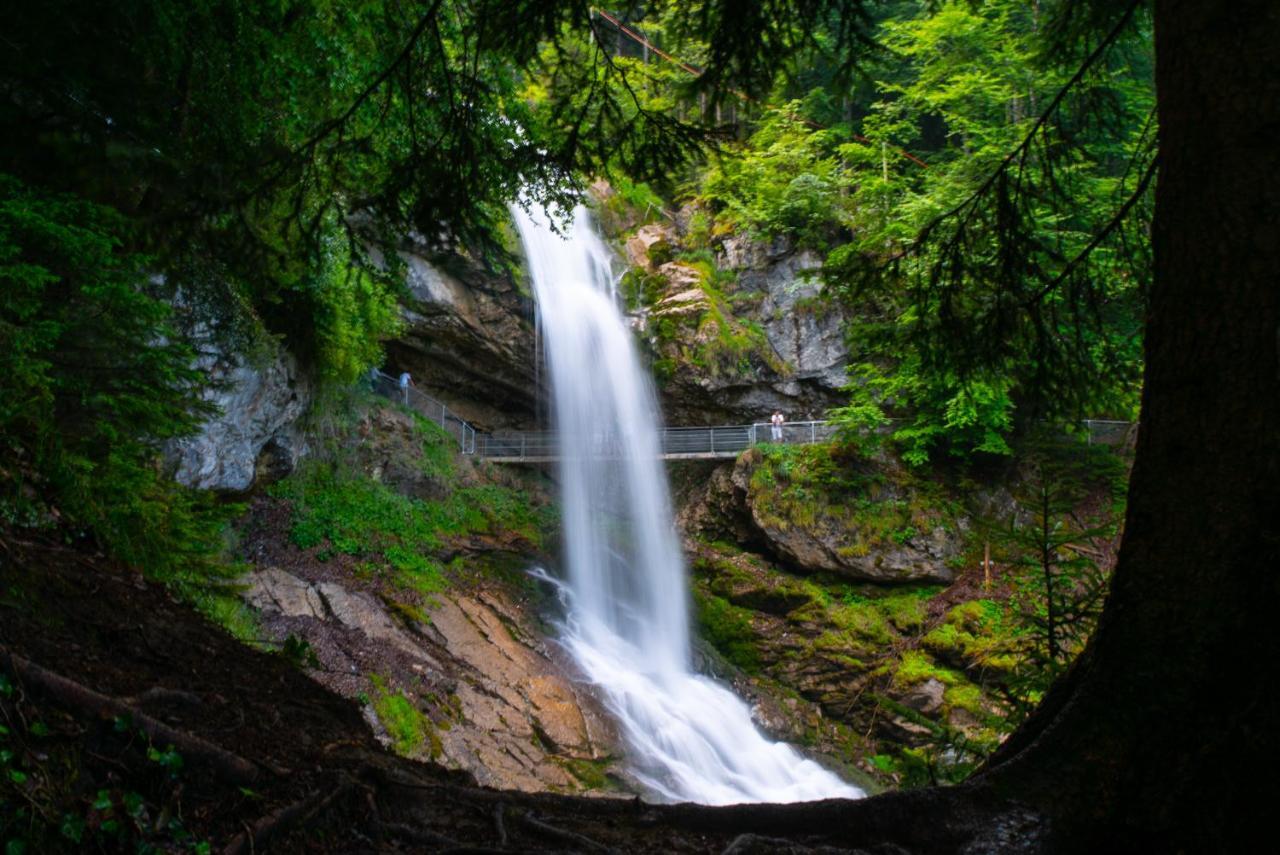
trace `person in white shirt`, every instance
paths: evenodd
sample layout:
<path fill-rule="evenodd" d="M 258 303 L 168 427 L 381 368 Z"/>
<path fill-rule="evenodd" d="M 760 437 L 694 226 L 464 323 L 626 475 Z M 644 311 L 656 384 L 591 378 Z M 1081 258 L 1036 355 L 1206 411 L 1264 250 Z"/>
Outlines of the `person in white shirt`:
<path fill-rule="evenodd" d="M 775 411 L 771 417 L 771 437 L 774 442 L 781 442 L 783 438 L 783 426 L 785 422 L 784 417 L 780 411 Z"/>
<path fill-rule="evenodd" d="M 414 385 L 409 372 L 405 371 L 400 374 L 399 379 L 399 387 L 401 391 L 403 404 L 408 405 L 408 396 L 409 388 Z"/>

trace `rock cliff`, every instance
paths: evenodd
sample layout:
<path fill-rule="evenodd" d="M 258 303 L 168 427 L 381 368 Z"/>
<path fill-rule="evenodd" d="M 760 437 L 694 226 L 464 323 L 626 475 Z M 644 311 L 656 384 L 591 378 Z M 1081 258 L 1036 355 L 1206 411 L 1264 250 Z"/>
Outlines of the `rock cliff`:
<path fill-rule="evenodd" d="M 843 330 L 843 309 L 827 297 L 818 274 L 823 259 L 816 253 L 779 241 L 767 244 L 737 235 L 720 238 L 699 249 L 691 249 L 687 231 L 679 226 L 688 216 L 677 217 L 675 225 L 652 223 L 641 227 L 622 240 L 629 269 L 626 280 L 635 325 L 651 353 L 664 411 L 671 422 L 691 424 L 763 421 L 775 408 L 784 412 L 791 421 L 822 418 L 827 408 L 840 403 L 848 359 Z"/>
<path fill-rule="evenodd" d="M 529 427 L 537 409 L 538 383 L 533 301 L 521 293 L 509 276 L 488 270 L 481 265 L 457 255 L 431 259 L 422 248 L 403 252 L 408 296 L 403 304 L 404 332 L 388 345 L 388 365 L 411 372 L 418 387 L 438 398 L 475 425 L 490 430 L 511 427 Z"/>
<path fill-rule="evenodd" d="M 177 481 L 188 486 L 228 493 L 245 492 L 260 480 L 270 481 L 287 474 L 306 451 L 306 441 L 297 421 L 309 410 L 314 386 L 293 355 L 274 345 L 271 355 L 252 360 L 233 352 L 198 331 L 192 335 L 201 350 L 199 365 L 213 384 L 205 395 L 219 410 L 196 435 L 171 442 L 164 451 Z"/>

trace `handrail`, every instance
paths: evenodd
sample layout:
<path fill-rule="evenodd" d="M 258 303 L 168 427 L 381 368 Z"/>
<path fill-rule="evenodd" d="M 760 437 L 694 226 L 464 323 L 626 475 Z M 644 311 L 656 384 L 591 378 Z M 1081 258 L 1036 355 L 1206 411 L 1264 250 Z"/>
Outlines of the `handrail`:
<path fill-rule="evenodd" d="M 560 457 L 562 450 L 558 434 L 553 431 L 524 431 L 497 433 L 478 431 L 440 401 L 413 388 L 402 389 L 395 378 L 375 369 L 369 372 L 374 391 L 403 404 L 445 429 L 458 442 L 461 454 L 502 461 L 550 461 Z M 775 435 L 775 426 L 768 422 L 707 426 L 671 426 L 658 428 L 660 455 L 667 458 L 705 458 L 732 457 L 751 447 L 765 443 L 808 445 L 828 441 L 839 429 L 831 422 L 823 419 L 783 423 Z M 1121 441 L 1133 423 L 1119 420 L 1083 419 L 1090 445 L 1095 442 L 1095 427 L 1100 428 L 1098 443 L 1113 444 L 1119 435 Z M 622 445 L 617 435 L 600 434 L 591 438 L 590 448 L 576 449 L 578 453 L 607 458 L 622 456 Z"/>
<path fill-rule="evenodd" d="M 446 404 L 412 387 L 401 387 L 397 379 L 377 369 L 370 369 L 369 376 L 373 391 L 393 400 L 398 401 L 420 415 L 437 424 L 458 441 L 461 453 L 469 455 L 475 453 L 477 431 L 468 422 L 449 410 Z"/>

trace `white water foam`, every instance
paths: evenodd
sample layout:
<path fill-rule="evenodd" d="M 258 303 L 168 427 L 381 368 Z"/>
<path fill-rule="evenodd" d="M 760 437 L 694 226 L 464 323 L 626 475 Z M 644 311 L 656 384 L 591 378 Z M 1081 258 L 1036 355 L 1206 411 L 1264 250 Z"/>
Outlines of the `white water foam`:
<path fill-rule="evenodd" d="M 599 686 L 633 753 L 632 772 L 661 799 L 712 804 L 801 801 L 835 797 L 858 798 L 865 794 L 786 745 L 769 741 L 755 728 L 746 705 L 724 686 L 691 672 L 687 578 L 675 530 L 665 472 L 659 459 L 657 399 L 635 351 L 631 333 L 619 309 L 609 253 L 580 207 L 564 237 L 553 232 L 546 211 L 513 209 L 538 303 L 552 391 L 552 412 L 560 443 L 561 502 L 568 580 L 561 588 L 568 614 L 562 641 L 589 680 Z"/>

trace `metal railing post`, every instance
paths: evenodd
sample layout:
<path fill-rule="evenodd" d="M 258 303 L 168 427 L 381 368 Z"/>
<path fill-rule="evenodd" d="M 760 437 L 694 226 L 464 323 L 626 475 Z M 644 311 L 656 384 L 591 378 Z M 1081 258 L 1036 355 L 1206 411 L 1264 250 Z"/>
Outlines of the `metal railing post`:
<path fill-rule="evenodd" d="M 811 433 L 811 437 L 810 444 L 816 444 L 816 422 L 810 421 Z"/>
<path fill-rule="evenodd" d="M 709 439 L 710 453 L 715 454 L 715 444 L 714 442 L 715 428 L 711 428 L 709 432 Z"/>

